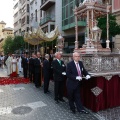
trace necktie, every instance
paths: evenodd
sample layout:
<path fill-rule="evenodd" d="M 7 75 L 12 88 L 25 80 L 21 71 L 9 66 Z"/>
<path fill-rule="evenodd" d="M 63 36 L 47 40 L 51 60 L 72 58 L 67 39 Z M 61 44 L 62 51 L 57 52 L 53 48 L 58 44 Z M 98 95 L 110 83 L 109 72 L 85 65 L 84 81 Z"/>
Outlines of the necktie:
<path fill-rule="evenodd" d="M 79 67 L 79 63 L 76 63 L 76 65 L 77 71 L 79 76 L 81 76 L 81 73 Z"/>
<path fill-rule="evenodd" d="M 59 60 L 59 64 L 61 65 L 61 60 Z"/>

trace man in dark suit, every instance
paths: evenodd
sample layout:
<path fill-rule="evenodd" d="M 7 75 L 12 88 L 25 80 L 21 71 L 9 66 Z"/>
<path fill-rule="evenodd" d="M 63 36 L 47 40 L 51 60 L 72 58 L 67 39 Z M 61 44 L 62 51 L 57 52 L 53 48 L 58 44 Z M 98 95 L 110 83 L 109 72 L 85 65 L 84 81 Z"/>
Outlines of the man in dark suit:
<path fill-rule="evenodd" d="M 37 58 L 34 59 L 34 69 L 35 83 L 35 87 L 38 88 L 41 86 L 41 63 L 40 54 L 41 53 L 37 52 Z"/>
<path fill-rule="evenodd" d="M 22 56 L 22 62 L 23 72 L 24 78 L 25 78 L 29 77 L 27 75 L 28 71 L 28 67 L 29 59 L 27 54 L 25 53 L 23 58 Z"/>
<path fill-rule="evenodd" d="M 30 59 L 29 60 L 29 77 L 31 82 L 34 82 L 34 64 L 35 54 L 33 52 L 32 55 Z"/>
<path fill-rule="evenodd" d="M 80 95 L 80 82 L 82 79 L 83 74 L 85 77 L 86 75 L 86 79 L 89 79 L 90 77 L 90 76 L 86 70 L 85 69 L 82 62 L 78 60 L 80 60 L 80 54 L 76 52 L 74 53 L 73 54 L 73 61 L 69 62 L 67 65 L 66 73 L 67 75 L 67 84 L 66 82 L 67 88 L 68 97 L 69 101 L 70 109 L 73 113 L 77 112 L 75 111 L 75 107 L 74 102 L 75 102 L 78 112 L 88 114 L 87 110 L 86 112 L 81 102 Z"/>
<path fill-rule="evenodd" d="M 66 69 L 64 62 L 61 60 L 61 53 L 60 52 L 56 52 L 55 54 L 56 60 L 53 60 L 52 64 L 53 68 L 54 83 L 54 90 L 55 98 L 54 98 L 57 104 L 58 103 L 60 102 L 58 101 L 65 102 L 63 98 L 63 96 L 64 90 L 63 92 L 64 88 L 63 90 L 64 86 L 64 83 L 66 72 L 65 73 Z"/>
<path fill-rule="evenodd" d="M 49 59 L 51 67 L 50 72 L 50 79 L 53 80 L 53 70 L 52 66 L 53 56 L 54 58 L 53 50 L 50 50 Z"/>
<path fill-rule="evenodd" d="M 50 74 L 50 66 L 51 68 L 49 60 L 49 54 L 46 54 L 45 56 L 45 60 L 43 62 L 43 69 L 44 83 L 44 93 L 48 93 L 49 92 L 48 88 L 49 88 Z"/>

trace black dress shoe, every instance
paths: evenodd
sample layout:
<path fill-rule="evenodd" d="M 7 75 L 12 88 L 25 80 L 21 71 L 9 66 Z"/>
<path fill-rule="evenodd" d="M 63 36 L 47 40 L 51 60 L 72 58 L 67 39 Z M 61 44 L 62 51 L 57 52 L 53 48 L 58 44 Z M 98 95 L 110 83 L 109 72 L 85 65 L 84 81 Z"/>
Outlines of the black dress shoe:
<path fill-rule="evenodd" d="M 76 114 L 76 111 L 75 110 L 71 110 L 72 113 L 75 114 Z"/>
<path fill-rule="evenodd" d="M 46 91 L 43 93 L 48 94 L 50 93 L 50 91 Z"/>
<path fill-rule="evenodd" d="M 85 110 L 81 110 L 81 111 L 78 112 L 81 113 L 88 114 L 90 113 Z"/>
<path fill-rule="evenodd" d="M 48 93 L 50 93 L 49 89 L 47 92 Z"/>
<path fill-rule="evenodd" d="M 65 100 L 63 99 L 58 99 L 62 102 L 65 102 Z"/>
<path fill-rule="evenodd" d="M 58 104 L 60 102 L 57 100 L 55 100 L 55 103 Z"/>
<path fill-rule="evenodd" d="M 39 88 L 41 86 L 37 86 L 35 85 L 36 88 Z"/>

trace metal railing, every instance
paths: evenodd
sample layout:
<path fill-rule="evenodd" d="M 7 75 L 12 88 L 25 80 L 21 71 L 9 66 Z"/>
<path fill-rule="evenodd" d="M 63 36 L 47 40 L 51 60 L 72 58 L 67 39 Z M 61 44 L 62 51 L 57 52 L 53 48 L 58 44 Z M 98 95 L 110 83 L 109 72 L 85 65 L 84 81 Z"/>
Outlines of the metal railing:
<path fill-rule="evenodd" d="M 49 21 L 55 21 L 55 16 L 51 16 L 49 15 L 45 17 L 40 20 L 40 25 L 41 25 Z"/>

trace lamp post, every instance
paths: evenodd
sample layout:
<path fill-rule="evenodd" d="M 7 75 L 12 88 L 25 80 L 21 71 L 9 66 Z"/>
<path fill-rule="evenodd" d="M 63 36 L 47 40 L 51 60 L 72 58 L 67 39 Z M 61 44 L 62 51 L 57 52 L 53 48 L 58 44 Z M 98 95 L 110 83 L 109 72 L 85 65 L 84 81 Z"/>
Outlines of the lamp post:
<path fill-rule="evenodd" d="M 75 13 L 75 25 L 76 23 L 75 28 L 76 33 L 75 38 L 75 49 L 77 50 L 79 45 L 78 44 L 78 25 L 77 20 L 78 22 L 77 14 L 76 10 Z M 75 9 L 77 8 L 75 5 Z"/>
<path fill-rule="evenodd" d="M 111 7 L 107 2 L 107 27 L 106 25 L 107 29 L 107 37 L 106 44 L 106 48 L 110 48 L 109 45 L 110 42 L 109 37 L 109 17 L 110 7 Z"/>

